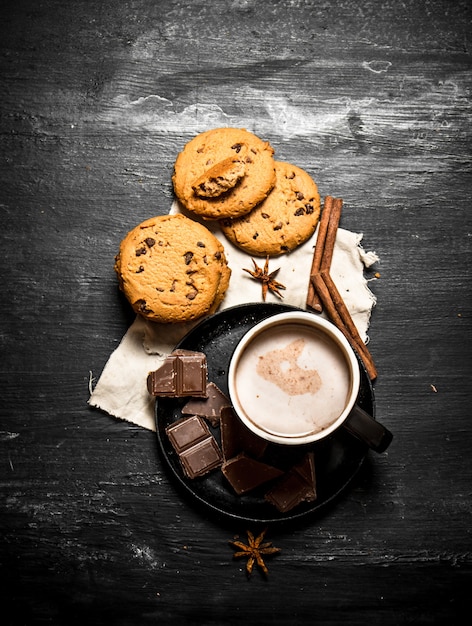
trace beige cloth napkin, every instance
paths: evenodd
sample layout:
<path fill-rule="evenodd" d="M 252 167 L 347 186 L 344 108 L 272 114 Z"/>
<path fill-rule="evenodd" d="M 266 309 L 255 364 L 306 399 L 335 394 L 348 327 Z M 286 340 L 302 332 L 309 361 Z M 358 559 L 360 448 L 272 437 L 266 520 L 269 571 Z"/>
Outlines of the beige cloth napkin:
<path fill-rule="evenodd" d="M 155 324 L 137 316 L 116 350 L 111 355 L 88 401 L 91 406 L 98 408 L 111 415 L 151 430 L 155 430 L 154 409 L 154 398 L 147 393 L 146 381 L 148 373 L 157 368 L 180 340 L 197 322 L 178 324 Z M 364 275 L 364 268 L 369 267 L 379 259 L 375 252 L 367 252 L 360 246 L 363 235 L 338 228 L 330 273 L 350 312 L 361 337 L 367 342 L 371 312 L 376 300 Z M 276 278 L 287 287 L 282 293 L 283 303 L 305 308 L 309 277 L 317 235 L 317 230 L 308 241 L 291 253 L 269 260 L 269 271 L 280 268 Z M 229 265 L 232 270 L 230 285 L 220 309 L 246 303 L 262 302 L 261 284 L 251 278 L 242 268 L 253 269 L 253 262 L 250 256 L 233 246 L 221 232 L 217 223 L 203 222 L 223 244 Z M 184 212 L 178 203 L 174 202 L 170 213 Z M 274 295 L 269 293 L 266 302 L 281 301 Z M 265 259 L 254 259 L 259 266 L 263 266 Z"/>

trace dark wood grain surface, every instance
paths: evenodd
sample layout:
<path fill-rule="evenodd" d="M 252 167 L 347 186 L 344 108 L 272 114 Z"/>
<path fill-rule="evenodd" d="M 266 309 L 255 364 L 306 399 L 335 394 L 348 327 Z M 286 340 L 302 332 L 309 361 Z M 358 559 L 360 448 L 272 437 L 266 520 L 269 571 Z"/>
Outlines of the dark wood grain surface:
<path fill-rule="evenodd" d="M 9 0 L 2 4 L 0 27 L 1 324 L 0 405 L 0 591 L 5 624 L 269 624 L 455 624 L 469 600 L 472 581 L 471 325 L 471 15 L 468 0 L 342 1 L 215 0 L 210 2 Z M 134 317 L 117 289 L 112 262 L 122 236 L 142 219 L 168 211 L 173 197 L 170 177 L 176 154 L 195 133 L 220 125 L 244 126 L 272 143 L 279 158 L 306 168 L 319 184 L 320 192 L 344 197 L 343 227 L 364 233 L 364 247 L 378 252 L 380 278 L 371 285 L 378 299 L 370 329 L 370 348 L 380 373 L 375 387 L 377 417 L 396 434 L 390 449 L 382 455 L 370 454 L 350 488 L 324 513 L 289 527 L 269 527 L 268 538 L 283 551 L 270 561 L 267 581 L 256 572 L 248 582 L 241 562 L 234 562 L 228 540 L 247 531 L 244 524 L 218 521 L 180 496 L 160 463 L 154 434 L 88 408 L 89 390 Z"/>

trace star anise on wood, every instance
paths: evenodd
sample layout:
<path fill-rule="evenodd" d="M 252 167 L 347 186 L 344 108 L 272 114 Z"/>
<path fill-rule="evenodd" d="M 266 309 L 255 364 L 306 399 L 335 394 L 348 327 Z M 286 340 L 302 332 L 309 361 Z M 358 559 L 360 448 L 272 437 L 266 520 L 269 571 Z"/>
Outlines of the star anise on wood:
<path fill-rule="evenodd" d="M 271 542 L 263 542 L 267 528 L 255 538 L 253 533 L 248 530 L 247 533 L 248 541 L 247 545 L 240 541 L 230 541 L 230 544 L 238 550 L 233 555 L 233 559 L 243 558 L 247 558 L 246 569 L 247 575 L 250 577 L 252 573 L 255 563 L 266 576 L 268 573 L 268 569 L 263 559 L 264 556 L 272 555 L 281 552 L 280 548 L 273 547 Z"/>
<path fill-rule="evenodd" d="M 256 280 L 262 282 L 262 298 L 265 303 L 267 292 L 269 291 L 275 294 L 280 298 L 284 298 L 283 297 L 279 290 L 284 290 L 286 287 L 281 283 L 275 280 L 275 277 L 279 271 L 280 268 L 269 273 L 269 256 L 267 256 L 264 266 L 264 268 L 260 268 L 253 259 L 251 259 L 254 265 L 254 271 L 244 268 L 242 270 L 247 272 Z"/>

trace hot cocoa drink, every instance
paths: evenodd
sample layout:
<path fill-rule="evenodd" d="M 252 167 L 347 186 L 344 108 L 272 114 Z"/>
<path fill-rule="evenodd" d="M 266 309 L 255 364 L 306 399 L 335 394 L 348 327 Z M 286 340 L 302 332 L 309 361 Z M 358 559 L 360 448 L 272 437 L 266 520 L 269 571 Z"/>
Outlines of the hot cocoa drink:
<path fill-rule="evenodd" d="M 274 437 L 289 441 L 314 436 L 318 433 L 323 433 L 337 422 L 353 402 L 353 391 L 357 384 L 357 364 L 346 350 L 345 342 L 338 339 L 325 325 L 313 321 L 313 315 L 304 320 L 283 319 L 276 323 L 266 323 L 241 343 L 232 359 L 230 378 L 231 397 L 239 416 L 245 423 L 270 439 Z"/>

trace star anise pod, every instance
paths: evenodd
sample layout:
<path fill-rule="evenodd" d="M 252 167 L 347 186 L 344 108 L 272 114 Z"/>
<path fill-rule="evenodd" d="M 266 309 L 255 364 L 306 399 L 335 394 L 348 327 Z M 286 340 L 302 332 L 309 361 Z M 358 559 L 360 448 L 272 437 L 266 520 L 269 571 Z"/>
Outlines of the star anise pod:
<path fill-rule="evenodd" d="M 275 277 L 279 271 L 280 268 L 269 273 L 269 256 L 267 256 L 264 266 L 264 268 L 260 268 L 253 259 L 251 259 L 254 265 L 254 271 L 244 268 L 242 270 L 247 272 L 256 280 L 262 282 L 262 298 L 265 303 L 267 292 L 269 291 L 281 298 L 283 298 L 282 294 L 278 291 L 287 288 L 281 283 L 275 280 Z"/>
<path fill-rule="evenodd" d="M 229 543 L 238 550 L 238 551 L 233 554 L 233 559 L 243 558 L 247 558 L 246 569 L 247 575 L 250 577 L 252 573 L 255 563 L 266 576 L 268 574 L 268 570 L 262 556 L 272 555 L 281 552 L 280 548 L 273 547 L 271 542 L 263 542 L 267 529 L 265 529 L 256 539 L 251 531 L 247 530 L 248 544 L 247 545 L 240 541 L 230 541 Z"/>

